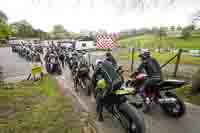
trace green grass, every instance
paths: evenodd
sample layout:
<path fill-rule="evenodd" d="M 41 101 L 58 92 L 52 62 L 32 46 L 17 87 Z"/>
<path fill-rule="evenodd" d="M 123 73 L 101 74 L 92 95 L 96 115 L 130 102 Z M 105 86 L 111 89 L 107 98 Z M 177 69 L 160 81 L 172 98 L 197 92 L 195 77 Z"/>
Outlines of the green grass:
<path fill-rule="evenodd" d="M 56 89 L 56 83 L 55 79 L 52 79 L 54 78 L 49 76 L 45 79 L 47 80 L 42 80 L 34 83 L 34 84 L 38 89 L 38 90 L 40 93 L 45 94 L 48 96 L 54 96 L 58 95 Z"/>
<path fill-rule="evenodd" d="M 3 47 L 10 47 L 8 45 L 4 44 L 0 44 L 0 48 Z"/>
<path fill-rule="evenodd" d="M 83 126 L 86 124 L 80 121 L 83 119 L 85 119 L 81 113 L 74 113 L 72 102 L 70 98 L 61 96 L 57 94 L 56 87 L 56 81 L 51 77 L 49 77 L 43 81 L 39 81 L 35 83 L 29 81 L 25 81 L 14 84 L 7 84 L 1 82 L 0 87 L 0 133 L 82 133 Z M 1 117 L 1 112 L 5 111 L 9 111 L 9 109 L 12 113 L 5 117 Z"/>
<path fill-rule="evenodd" d="M 200 105 L 200 94 L 196 94 L 196 95 L 192 93 L 192 89 L 190 84 L 189 86 L 186 86 L 182 88 L 177 89 L 176 93 L 180 98 L 184 99 L 184 101 L 188 102 L 193 104 Z"/>
<path fill-rule="evenodd" d="M 188 55 L 182 55 L 181 57 L 180 64 L 198 65 L 200 65 L 200 59 L 199 57 L 195 57 Z M 166 53 L 162 53 L 152 52 L 152 57 L 153 57 L 159 61 L 159 63 L 163 64 L 167 62 L 170 58 L 171 58 L 176 54 Z M 118 59 L 127 60 L 127 61 L 131 59 L 131 53 L 130 55 L 127 51 L 127 53 L 118 53 L 116 56 Z M 139 60 L 138 53 L 139 52 L 135 53 L 135 60 L 137 61 Z M 171 62 L 169 63 L 174 64 L 176 63 L 176 59 L 174 60 Z"/>
<path fill-rule="evenodd" d="M 200 38 L 199 34 L 194 34 L 193 37 L 187 40 L 185 40 L 181 38 L 172 37 L 168 37 L 162 40 L 162 47 L 173 47 L 178 48 L 195 49 L 200 49 Z M 126 39 L 120 40 L 119 39 L 119 44 L 123 46 L 127 46 L 130 45 L 128 44 L 133 45 L 137 43 L 135 42 L 140 43 L 135 46 L 136 47 L 140 47 L 138 46 L 145 48 L 156 48 L 160 45 L 160 41 L 159 40 L 156 36 L 152 35 L 142 35 L 144 36 L 131 37 Z"/>

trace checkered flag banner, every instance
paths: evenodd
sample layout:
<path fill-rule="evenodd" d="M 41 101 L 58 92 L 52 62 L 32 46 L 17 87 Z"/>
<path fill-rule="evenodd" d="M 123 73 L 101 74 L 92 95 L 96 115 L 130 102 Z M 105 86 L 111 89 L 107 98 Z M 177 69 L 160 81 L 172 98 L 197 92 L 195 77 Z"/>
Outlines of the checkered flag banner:
<path fill-rule="evenodd" d="M 118 35 L 114 34 L 97 34 L 96 39 L 96 47 L 100 49 L 111 49 L 115 47 L 116 45 L 116 36 Z"/>

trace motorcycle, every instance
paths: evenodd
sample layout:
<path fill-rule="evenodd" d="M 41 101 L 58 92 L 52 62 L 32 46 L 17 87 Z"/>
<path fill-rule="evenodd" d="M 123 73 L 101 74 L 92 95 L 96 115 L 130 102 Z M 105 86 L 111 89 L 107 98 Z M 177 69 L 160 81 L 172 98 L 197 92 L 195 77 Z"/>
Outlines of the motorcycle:
<path fill-rule="evenodd" d="M 136 109 L 138 107 L 132 106 L 136 104 L 132 102 L 131 101 L 129 97 L 130 96 L 135 95 L 134 88 L 124 88 L 122 87 L 120 88 L 114 85 L 113 84 L 113 89 L 111 94 L 104 97 L 102 103 L 103 101 L 103 105 L 108 112 L 112 114 L 114 118 L 115 118 L 120 122 L 122 126 L 126 131 L 128 133 L 145 133 L 145 124 L 144 119 L 141 113 Z M 105 80 L 100 78 L 101 79 L 97 79 L 96 88 L 95 87 L 96 98 L 100 97 L 102 94 L 107 85 Z"/>
<path fill-rule="evenodd" d="M 16 54 L 17 50 L 17 47 L 15 46 L 10 47 L 12 48 L 12 52 L 15 52 Z"/>
<path fill-rule="evenodd" d="M 147 75 L 143 73 L 135 73 L 130 76 L 131 80 L 127 81 L 126 86 L 136 87 L 137 93 L 142 97 L 143 97 L 144 104 L 147 108 L 147 111 L 151 110 L 151 105 L 155 103 L 156 104 L 160 105 L 160 106 L 168 115 L 173 117 L 178 118 L 182 117 L 185 113 L 186 112 L 186 108 L 184 102 L 175 94 L 170 91 L 175 89 L 181 87 L 187 83 L 185 81 L 177 80 L 164 80 L 154 85 L 148 89 L 140 90 L 140 86 L 143 84 L 147 77 Z"/>
<path fill-rule="evenodd" d="M 55 73 L 55 72 L 60 75 L 61 73 L 62 75 L 62 71 L 58 60 L 58 57 L 54 56 L 52 56 L 47 59 L 46 68 L 48 73 Z"/>
<path fill-rule="evenodd" d="M 90 70 L 88 67 L 84 66 L 85 67 L 77 68 L 76 67 L 75 78 L 74 76 L 75 80 L 74 78 L 75 84 L 74 82 L 75 86 L 75 90 L 78 91 L 78 87 L 79 85 L 81 89 L 86 90 L 86 94 L 87 96 L 91 96 L 91 85 L 90 87 L 91 83 L 91 79 L 89 74 Z"/>

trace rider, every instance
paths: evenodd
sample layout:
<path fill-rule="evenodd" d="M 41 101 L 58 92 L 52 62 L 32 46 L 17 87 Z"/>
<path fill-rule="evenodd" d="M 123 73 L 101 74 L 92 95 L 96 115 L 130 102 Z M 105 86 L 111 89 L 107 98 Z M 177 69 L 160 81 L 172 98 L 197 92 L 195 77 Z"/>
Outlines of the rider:
<path fill-rule="evenodd" d="M 151 56 L 149 50 L 145 49 L 146 50 L 141 50 L 140 54 L 139 55 L 140 59 L 141 57 L 141 63 L 136 72 L 137 73 L 145 73 L 147 76 L 146 80 L 144 82 L 140 88 L 139 90 L 146 90 L 148 92 L 151 90 L 147 88 L 149 88 L 162 80 L 162 74 L 160 66 L 157 60 L 152 57 Z M 145 99 L 148 100 L 150 99 Z M 146 102 L 148 103 L 147 100 Z"/>
<path fill-rule="evenodd" d="M 63 51 L 61 51 L 59 57 L 60 60 L 63 68 L 64 68 L 65 62 L 64 64 L 65 58 L 65 56 Z"/>
<path fill-rule="evenodd" d="M 107 52 L 106 55 L 106 60 L 111 62 L 114 66 L 117 66 L 117 63 L 115 59 L 110 52 Z"/>
<path fill-rule="evenodd" d="M 106 82 L 107 87 L 103 90 L 99 89 L 95 90 L 98 91 L 97 94 L 96 100 L 97 104 L 97 120 L 99 121 L 103 121 L 103 114 L 102 116 L 103 108 L 104 98 L 110 94 L 111 94 L 113 88 L 117 88 L 121 87 L 122 83 L 121 79 L 116 70 L 113 66 L 112 63 L 106 60 L 102 61 L 103 60 L 97 60 L 96 63 L 96 67 L 95 71 L 93 75 L 92 81 L 94 86 L 92 87 L 96 88 L 97 84 L 97 81 L 104 79 Z"/>

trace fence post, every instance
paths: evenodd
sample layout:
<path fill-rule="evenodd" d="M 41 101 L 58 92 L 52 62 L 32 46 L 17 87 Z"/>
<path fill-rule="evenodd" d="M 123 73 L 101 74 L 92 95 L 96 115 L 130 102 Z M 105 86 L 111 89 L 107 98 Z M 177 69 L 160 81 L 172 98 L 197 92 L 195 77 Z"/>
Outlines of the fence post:
<path fill-rule="evenodd" d="M 180 49 L 177 56 L 177 60 L 175 66 L 174 75 L 172 76 L 176 77 L 177 75 L 178 68 L 180 63 L 181 53 L 182 55 L 182 49 Z"/>
<path fill-rule="evenodd" d="M 131 56 L 132 54 L 131 59 L 131 72 L 133 72 L 134 59 L 135 49 L 133 47 L 131 50 Z"/>
<path fill-rule="evenodd" d="M 90 53 L 88 53 L 88 57 L 89 65 L 91 65 L 91 57 Z"/>

